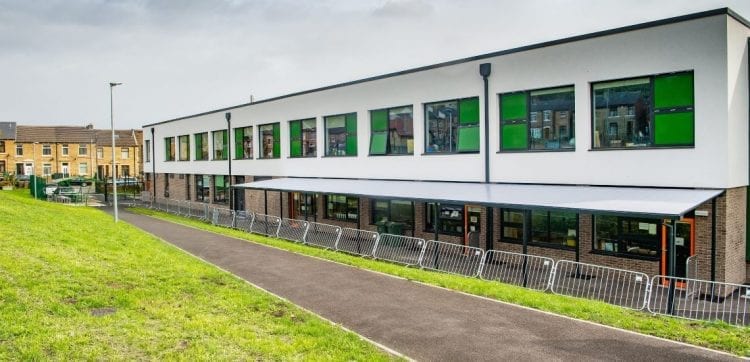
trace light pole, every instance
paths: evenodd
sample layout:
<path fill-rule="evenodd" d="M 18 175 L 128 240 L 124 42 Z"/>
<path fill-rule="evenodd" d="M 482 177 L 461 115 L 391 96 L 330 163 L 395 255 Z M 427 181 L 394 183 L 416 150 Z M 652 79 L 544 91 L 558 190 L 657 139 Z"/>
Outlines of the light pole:
<path fill-rule="evenodd" d="M 112 181 L 113 185 L 114 209 L 114 218 L 115 224 L 118 220 L 117 188 L 116 181 L 116 175 L 115 150 L 115 131 L 113 117 L 113 89 L 114 87 L 122 84 L 123 83 L 109 82 L 110 90 L 110 112 L 111 126 L 112 148 Z M 105 185 L 106 188 L 106 182 Z"/>
<path fill-rule="evenodd" d="M 36 201 L 37 198 L 36 187 L 36 174 L 35 170 L 36 164 L 36 158 L 35 154 L 36 146 L 39 142 L 33 142 L 32 146 L 33 154 L 32 173 L 34 176 L 32 182 L 32 189 L 33 197 Z M 31 180 L 31 176 L 29 179 Z"/>

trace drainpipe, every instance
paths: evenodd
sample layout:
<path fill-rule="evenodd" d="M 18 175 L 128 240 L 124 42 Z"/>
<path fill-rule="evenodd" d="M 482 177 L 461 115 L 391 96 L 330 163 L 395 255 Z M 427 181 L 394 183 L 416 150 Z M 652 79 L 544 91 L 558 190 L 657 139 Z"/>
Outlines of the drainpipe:
<path fill-rule="evenodd" d="M 232 188 L 232 171 L 231 162 L 232 158 L 231 147 L 231 112 L 225 112 L 225 118 L 227 122 L 227 148 L 228 170 L 228 174 L 229 204 L 229 209 L 234 210 L 233 206 L 234 192 Z"/>
<path fill-rule="evenodd" d="M 152 183 L 151 185 L 153 193 L 153 200 L 156 201 L 156 172 L 155 165 L 156 161 L 155 144 L 155 130 L 152 126 L 151 130 L 152 142 L 151 144 L 152 148 L 151 156 L 152 170 Z"/>
<path fill-rule="evenodd" d="M 484 163 L 484 181 L 487 185 L 490 181 L 490 160 L 489 156 L 490 152 L 489 141 L 489 101 L 488 78 L 491 73 L 491 63 L 482 63 L 479 68 L 479 72 L 483 79 L 484 91 Z M 493 250 L 493 239 L 494 229 L 493 231 L 494 209 L 492 206 L 488 206 L 486 216 L 486 241 L 485 250 Z"/>

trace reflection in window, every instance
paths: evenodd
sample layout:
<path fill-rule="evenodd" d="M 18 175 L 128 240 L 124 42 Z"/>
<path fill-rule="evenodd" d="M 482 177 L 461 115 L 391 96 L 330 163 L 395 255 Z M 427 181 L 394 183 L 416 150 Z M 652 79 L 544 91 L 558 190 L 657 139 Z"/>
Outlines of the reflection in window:
<path fill-rule="evenodd" d="M 512 242 L 523 242 L 524 222 L 524 213 L 522 210 L 510 209 L 502 209 L 501 228 L 502 231 L 501 236 L 501 241 Z"/>
<path fill-rule="evenodd" d="M 325 129 L 325 145 L 326 149 L 325 156 L 353 156 L 357 155 L 357 120 L 356 113 L 351 113 L 339 115 L 324 117 Z"/>
<path fill-rule="evenodd" d="M 195 134 L 195 160 L 208 160 L 209 150 L 208 132 L 201 133 Z"/>
<path fill-rule="evenodd" d="M 413 106 L 402 107 L 385 109 L 371 111 L 371 140 L 370 155 L 376 155 L 399 154 L 413 154 Z"/>
<path fill-rule="evenodd" d="M 214 175 L 214 203 L 227 203 L 228 185 L 227 186 L 228 176 L 220 175 Z"/>
<path fill-rule="evenodd" d="M 464 205 L 448 204 L 440 204 L 438 216 L 438 221 L 439 225 L 438 230 L 439 234 L 454 235 L 464 235 Z M 425 231 L 434 232 L 435 208 L 435 203 L 427 203 L 426 205 L 425 222 Z"/>
<path fill-rule="evenodd" d="M 179 148 L 179 161 L 187 161 L 190 159 L 189 154 L 189 135 L 178 136 Z M 127 160 L 129 153 L 126 148 L 122 148 L 122 158 Z"/>
<path fill-rule="evenodd" d="M 593 245 L 593 249 L 605 252 L 627 255 L 636 255 L 642 257 L 657 259 L 660 250 L 661 232 L 661 228 L 660 221 L 656 219 L 650 219 L 632 218 L 612 216 L 601 216 L 597 215 L 595 218 L 595 241 Z"/>
<path fill-rule="evenodd" d="M 500 98 L 501 106 L 501 150 L 542 150 L 573 149 L 575 145 L 575 104 L 573 87 L 556 88 L 503 94 Z"/>
<path fill-rule="evenodd" d="M 173 137 L 169 137 L 164 139 L 165 143 L 165 160 L 168 161 L 174 161 L 175 159 L 175 141 Z"/>
<path fill-rule="evenodd" d="M 228 156 L 227 151 L 228 151 L 227 134 L 227 130 L 216 131 L 212 132 L 213 140 L 214 160 L 226 160 Z"/>
<path fill-rule="evenodd" d="M 403 230 L 413 230 L 414 220 L 414 214 L 413 203 L 409 201 L 399 200 L 372 200 L 372 223 L 387 223 L 391 222 L 403 224 Z"/>
<path fill-rule="evenodd" d="M 316 194 L 310 193 L 306 193 L 292 192 L 292 218 L 305 218 L 310 217 L 315 218 L 317 210 L 316 206 L 317 202 L 316 201 L 317 199 Z"/>
<path fill-rule="evenodd" d="M 600 83 L 593 86 L 594 92 L 594 148 L 646 147 L 651 145 L 653 129 L 651 115 L 651 84 L 650 77 L 620 81 Z"/>
<path fill-rule="evenodd" d="M 210 182 L 210 176 L 206 175 L 195 175 L 196 200 L 203 202 L 209 202 L 210 192 L 209 184 Z"/>
<path fill-rule="evenodd" d="M 265 159 L 276 158 L 280 157 L 280 127 L 279 123 L 262 125 L 258 127 L 259 131 L 261 150 L 260 158 Z"/>
<path fill-rule="evenodd" d="M 531 211 L 531 242 L 571 248 L 575 248 L 577 244 L 577 235 L 578 217 L 577 213 L 559 212 Z"/>
<path fill-rule="evenodd" d="M 253 138 L 252 127 L 243 127 L 241 128 L 235 128 L 235 159 L 251 159 L 253 156 Z"/>
<path fill-rule="evenodd" d="M 351 197 L 343 195 L 326 195 L 326 218 L 328 219 L 346 221 L 356 221 L 358 218 L 358 205 L 359 199 L 355 197 Z"/>
<path fill-rule="evenodd" d="M 290 157 L 316 157 L 316 119 L 312 119 L 298 120 L 289 122 L 290 132 Z"/>

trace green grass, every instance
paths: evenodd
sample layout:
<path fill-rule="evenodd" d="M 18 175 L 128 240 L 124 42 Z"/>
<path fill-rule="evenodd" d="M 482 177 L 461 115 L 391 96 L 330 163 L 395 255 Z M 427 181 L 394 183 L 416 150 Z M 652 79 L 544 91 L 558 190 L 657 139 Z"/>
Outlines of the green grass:
<path fill-rule="evenodd" d="M 405 267 L 390 263 L 327 250 L 211 225 L 200 221 L 146 209 L 131 209 L 132 211 L 204 230 L 226 235 L 298 253 L 317 257 L 361 268 L 380 272 L 428 284 L 524 306 L 540 310 L 677 341 L 724 351 L 743 356 L 750 356 L 750 327 L 739 327 L 720 322 L 704 322 L 657 316 L 644 312 L 634 311 L 601 302 L 575 298 L 534 291 L 501 283 Z"/>
<path fill-rule="evenodd" d="M 32 200 L 26 190 L 0 192 L 0 360 L 254 360 L 388 360 L 393 358 L 357 336 L 256 288 L 157 239 L 123 222 L 115 225 L 109 215 L 91 208 L 67 206 Z"/>

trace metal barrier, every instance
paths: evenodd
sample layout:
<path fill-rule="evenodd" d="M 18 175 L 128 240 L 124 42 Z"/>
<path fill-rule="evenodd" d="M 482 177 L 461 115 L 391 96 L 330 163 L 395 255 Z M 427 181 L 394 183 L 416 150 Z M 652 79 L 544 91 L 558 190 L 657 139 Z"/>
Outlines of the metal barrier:
<path fill-rule="evenodd" d="M 375 232 L 349 228 L 343 228 L 340 236 L 334 248 L 338 251 L 340 251 L 363 256 L 371 256 L 379 236 L 379 234 Z"/>
<path fill-rule="evenodd" d="M 374 258 L 386 260 L 407 265 L 418 265 L 424 252 L 426 242 L 424 239 L 399 235 L 387 234 L 380 234 L 377 240 L 372 254 Z"/>
<path fill-rule="evenodd" d="M 335 249 L 337 243 L 341 235 L 342 231 L 341 227 L 327 224 L 313 222 L 309 222 L 309 226 L 304 241 L 307 244 L 319 246 L 329 249 Z"/>
<path fill-rule="evenodd" d="M 283 218 L 278 229 L 276 236 L 279 238 L 291 241 L 298 242 L 304 242 L 309 226 L 309 222 L 302 220 Z"/>
<path fill-rule="evenodd" d="M 540 291 L 546 290 L 549 286 L 550 277 L 554 267 L 554 261 L 550 258 L 532 255 L 493 250 L 485 252 L 485 257 L 479 274 L 482 279 L 489 280 L 497 280 L 502 282 Z"/>
<path fill-rule="evenodd" d="M 737 284 L 707 281 L 687 278 L 672 277 L 657 275 L 651 279 L 652 289 L 651 296 L 648 302 L 648 310 L 653 313 L 695 320 L 722 321 L 731 324 L 745 326 L 750 326 L 750 286 Z"/>
<path fill-rule="evenodd" d="M 421 268 L 435 270 L 455 274 L 473 277 L 478 275 L 484 256 L 484 251 L 480 248 L 432 240 L 428 240 L 426 244 L 423 255 L 419 263 Z"/>
<path fill-rule="evenodd" d="M 234 224 L 234 214 L 231 210 L 222 208 L 213 208 L 212 212 L 212 216 L 211 223 L 214 225 L 222 226 L 232 228 Z"/>
<path fill-rule="evenodd" d="M 250 232 L 251 230 L 254 217 L 254 213 L 245 211 L 237 211 L 235 214 L 234 228 Z"/>
<path fill-rule="evenodd" d="M 551 281 L 551 291 L 556 294 L 566 295 L 576 297 L 597 300 L 627 308 L 638 310 L 645 308 L 648 301 L 648 294 L 651 289 L 649 277 L 643 273 L 565 260 L 559 260 L 555 266 L 555 271 Z"/>
<path fill-rule="evenodd" d="M 270 236 L 276 236 L 281 225 L 281 219 L 275 216 L 263 214 L 255 214 L 255 217 L 252 223 L 250 232 L 263 235 Z"/>

